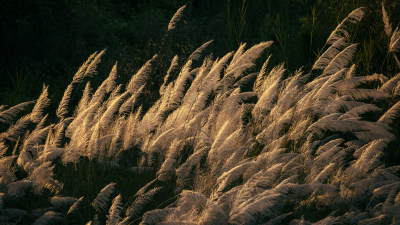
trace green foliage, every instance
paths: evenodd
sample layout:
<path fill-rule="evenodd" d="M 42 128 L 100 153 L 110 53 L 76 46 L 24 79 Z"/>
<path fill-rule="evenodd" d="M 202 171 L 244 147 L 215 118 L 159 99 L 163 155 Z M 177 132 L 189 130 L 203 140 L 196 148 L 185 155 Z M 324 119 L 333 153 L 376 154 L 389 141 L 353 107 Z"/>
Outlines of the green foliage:
<path fill-rule="evenodd" d="M 15 74 L 10 73 L 12 72 L 7 71 L 6 73 L 8 77 L 11 82 L 11 86 L 5 88 L 1 90 L 0 96 L 2 96 L 1 103 L 7 105 L 12 106 L 18 104 L 18 103 L 30 100 L 29 98 L 30 90 L 31 87 L 29 83 L 28 77 L 29 77 L 24 70 L 25 69 L 20 69 L 15 72 Z"/>
<path fill-rule="evenodd" d="M 227 0 L 227 16 L 226 14 L 227 22 L 227 40 L 228 48 L 237 48 L 240 44 L 243 38 L 242 38 L 245 31 L 244 29 L 246 26 L 247 9 L 248 9 L 249 2 L 245 0 L 237 1 L 235 1 Z"/>
<path fill-rule="evenodd" d="M 356 56 L 358 68 L 363 74 L 372 71 L 379 71 L 380 73 L 398 71 L 390 58 L 384 65 L 378 65 L 376 58 L 386 58 L 388 38 L 384 33 L 381 6 L 382 1 L 375 0 L 363 1 L 342 0 L 334 1 L 306 0 L 276 0 L 232 1 L 226 0 L 226 15 L 227 21 L 226 26 L 227 38 L 226 42 L 229 49 L 234 49 L 242 42 L 254 44 L 266 40 L 272 40 L 276 43 L 270 51 L 275 56 L 271 59 L 276 63 L 285 62 L 288 69 L 293 71 L 301 66 L 308 68 L 315 58 L 320 56 L 325 46 L 325 40 L 338 23 L 354 8 L 365 7 L 366 16 L 359 24 L 350 28 L 350 42 L 357 40 L 362 50 Z M 400 6 L 394 1 L 385 1 L 384 3 L 394 27 L 400 22 Z"/>
<path fill-rule="evenodd" d="M 351 36 L 350 41 L 357 40 L 361 45 L 357 63 L 361 72 L 377 71 L 383 73 L 396 71 L 392 56 L 385 56 L 388 37 L 384 35 L 381 16 L 381 1 L 376 0 L 360 1 L 343 0 L 333 1 L 309 0 L 271 0 L 233 1 L 187 0 L 181 1 L 173 0 L 153 1 L 137 0 L 133 1 L 91 0 L 61 0 L 51 1 L 47 0 L 17 1 L 6 0 L 2 5 L 1 29 L 6 31 L 0 43 L 3 54 L 0 58 L 1 88 L 12 87 L 12 82 L 6 71 L 16 71 L 23 67 L 29 80 L 30 92 L 24 99 L 29 99 L 29 94 L 38 95 L 43 83 L 49 84 L 52 92 L 57 98 L 61 98 L 62 91 L 66 84 L 66 77 L 70 77 L 89 54 L 100 49 L 109 48 L 108 57 L 119 61 L 120 73 L 123 79 L 128 79 L 146 60 L 159 51 L 165 29 L 163 26 L 181 5 L 187 4 L 189 8 L 185 21 L 191 26 L 186 26 L 180 34 L 175 37 L 176 46 L 169 46 L 169 54 L 190 53 L 196 47 L 209 40 L 214 39 L 216 55 L 221 55 L 228 50 L 236 49 L 242 41 L 251 45 L 262 41 L 273 40 L 276 44 L 269 50 L 274 56 L 271 61 L 275 63 L 285 62 L 289 70 L 293 71 L 301 66 L 308 68 L 315 58 L 320 55 L 330 32 L 351 9 L 364 6 L 367 14 L 361 23 L 350 30 Z M 400 8 L 396 1 L 388 0 L 384 2 L 394 28 L 400 21 Z M 384 65 L 378 65 L 374 58 L 387 58 Z M 113 62 L 109 61 L 105 68 L 110 67 Z"/>

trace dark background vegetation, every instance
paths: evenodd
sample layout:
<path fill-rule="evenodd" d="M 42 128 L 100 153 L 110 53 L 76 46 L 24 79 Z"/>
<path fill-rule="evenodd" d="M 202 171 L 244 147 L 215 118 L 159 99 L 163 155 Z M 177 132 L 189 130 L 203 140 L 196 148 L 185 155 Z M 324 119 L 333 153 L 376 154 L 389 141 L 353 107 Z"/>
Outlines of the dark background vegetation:
<path fill-rule="evenodd" d="M 0 7 L 0 105 L 15 105 L 21 102 L 36 99 L 40 94 L 43 84 L 49 85 L 49 91 L 53 104 L 48 111 L 54 112 L 62 96 L 65 89 L 80 66 L 93 52 L 107 48 L 107 52 L 98 68 L 99 74 L 90 80 L 96 86 L 107 76 L 113 64 L 118 61 L 118 73 L 122 82 L 126 81 L 148 60 L 155 54 L 160 54 L 157 77 L 152 77 L 146 97 L 154 101 L 157 96 L 157 87 L 162 83 L 164 74 L 175 54 L 180 54 L 182 60 L 198 47 L 207 41 L 214 40 L 212 52 L 214 57 L 222 56 L 229 51 L 236 50 L 240 43 L 245 42 L 250 46 L 259 42 L 272 40 L 275 44 L 268 50 L 272 57 L 272 66 L 283 62 L 290 72 L 302 67 L 307 73 L 316 59 L 326 48 L 325 41 L 337 24 L 353 10 L 361 6 L 365 7 L 365 16 L 359 24 L 349 28 L 351 42 L 360 43 L 354 61 L 360 74 L 382 73 L 390 77 L 399 71 L 392 59 L 388 56 L 387 46 L 389 42 L 384 30 L 382 19 L 381 0 L 212 0 L 3 0 Z M 124 197 L 131 196 L 154 176 L 133 177 L 135 179 L 123 179 L 131 174 L 107 169 L 84 159 L 77 165 L 55 168 L 55 173 L 64 185 L 63 194 L 77 197 L 85 195 L 86 206 L 103 187 L 111 181 L 118 182 Z M 167 37 L 166 32 L 169 21 L 176 11 L 185 3 L 188 7 L 184 15 L 184 20 L 173 34 Z M 386 0 L 384 3 L 393 27 L 397 27 L 400 21 L 400 0 Z M 83 177 L 91 177 L 86 183 L 80 182 Z M 163 204 L 171 203 L 161 198 Z M 388 153 L 389 157 L 398 153 Z M 124 201 L 131 202 L 132 198 Z"/>
<path fill-rule="evenodd" d="M 122 80 L 127 80 L 149 59 L 155 54 L 162 52 L 160 71 L 167 68 L 174 54 L 186 56 L 206 41 L 213 39 L 213 55 L 219 56 L 238 47 L 241 42 L 246 42 L 249 46 L 264 41 L 273 40 L 275 45 L 270 49 L 273 64 L 284 62 L 290 71 L 303 67 L 306 72 L 324 48 L 325 40 L 340 21 L 354 9 L 364 5 L 366 14 L 360 24 L 351 28 L 351 40 L 361 44 L 354 62 L 361 73 L 378 73 L 395 72 L 394 63 L 382 65 L 382 58 L 386 58 L 388 38 L 384 34 L 381 13 L 381 0 L 339 0 L 335 1 L 311 0 L 28 0 L 3 0 L 0 9 L 0 29 L 1 33 L 0 48 L 0 105 L 12 105 L 37 98 L 41 91 L 43 83 L 50 86 L 49 91 L 53 102 L 58 102 L 77 69 L 94 52 L 107 48 L 107 52 L 99 69 L 99 75 L 92 80 L 95 84 L 104 79 L 116 60 L 119 64 L 119 74 Z M 173 14 L 185 3 L 188 7 L 185 13 L 184 22 L 174 36 L 167 39 L 165 35 L 168 23 Z M 400 5 L 397 0 L 388 0 L 384 2 L 393 26 L 397 26 L 400 19 Z M 161 84 L 164 75 L 160 72 L 159 77 L 152 79 L 154 88 Z"/>

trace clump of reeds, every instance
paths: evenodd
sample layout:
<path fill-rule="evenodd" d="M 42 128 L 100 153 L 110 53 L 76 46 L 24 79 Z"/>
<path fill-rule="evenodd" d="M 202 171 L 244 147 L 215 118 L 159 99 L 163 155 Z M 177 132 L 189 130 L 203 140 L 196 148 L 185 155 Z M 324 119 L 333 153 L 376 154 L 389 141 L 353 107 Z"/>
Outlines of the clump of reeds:
<path fill-rule="evenodd" d="M 337 223 L 390 224 L 399 222 L 400 192 L 400 166 L 384 163 L 389 152 L 398 151 L 398 127 L 394 126 L 399 117 L 400 105 L 398 101 L 400 75 L 385 74 L 360 75 L 351 61 L 358 44 L 348 43 L 347 26 L 360 22 L 364 11 L 361 7 L 350 13 L 329 36 L 325 52 L 316 61 L 310 72 L 299 70 L 292 74 L 286 71 L 283 65 L 271 66 L 268 58 L 260 70 L 256 68 L 256 61 L 273 42 L 264 42 L 247 49 L 243 43 L 237 51 L 216 59 L 202 54 L 211 42 L 199 47 L 182 65 L 175 56 L 159 90 L 160 98 L 145 112 L 140 105 L 140 98 L 145 98 L 143 92 L 158 60 L 157 54 L 145 64 L 126 85 L 117 83 L 117 63 L 107 79 L 95 90 L 87 80 L 96 73 L 96 68 L 104 51 L 92 55 L 78 71 L 67 88 L 56 113 L 58 120 L 50 125 L 44 112 L 49 103 L 47 86 L 36 102 L 26 102 L 10 108 L 0 107 L 0 122 L 5 128 L 0 135 L 0 221 L 7 223 L 62 224 L 86 223 L 93 224 L 268 224 L 310 223 L 329 224 Z M 146 182 L 131 196 L 118 195 L 119 190 L 134 188 L 113 182 L 103 187 L 95 187 L 100 193 L 88 193 L 84 196 L 62 196 L 66 191 L 61 180 L 71 178 L 59 176 L 61 170 L 69 168 L 71 164 L 77 167 L 85 165 L 91 172 L 103 167 L 104 173 L 128 174 L 124 180 L 146 177 L 152 181 Z M 397 28 L 393 33 L 387 14 L 382 8 L 386 33 L 391 37 L 388 51 L 396 57 L 400 45 Z M 81 83 L 87 83 L 77 107 L 71 104 L 71 99 Z M 168 32 L 173 32 L 185 7 L 181 7 L 168 25 Z M 24 202 L 33 198 L 41 200 L 27 207 Z M 33 110 L 20 118 L 16 117 L 34 104 Z M 87 176 L 82 183 L 98 178 Z M 171 71 L 178 71 L 176 78 L 171 77 Z M 195 62 L 203 62 L 198 68 Z"/>

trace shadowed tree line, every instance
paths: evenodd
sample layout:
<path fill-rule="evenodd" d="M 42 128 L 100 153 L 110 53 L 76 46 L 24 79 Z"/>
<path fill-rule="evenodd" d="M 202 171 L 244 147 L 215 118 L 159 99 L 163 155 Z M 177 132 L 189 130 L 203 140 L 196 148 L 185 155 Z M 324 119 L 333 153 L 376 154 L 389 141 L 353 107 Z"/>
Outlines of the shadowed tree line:
<path fill-rule="evenodd" d="M 384 67 L 374 61 L 375 57 L 384 58 L 386 53 L 381 46 L 387 43 L 386 37 L 372 34 L 382 29 L 380 0 L 359 1 L 281 0 L 164 0 L 160 1 L 150 0 L 119 1 L 113 0 L 33 0 L 29 1 L 15 0 L 6 0 L 2 5 L 0 13 L 0 29 L 2 33 L 0 61 L 0 99 L 3 104 L 12 105 L 31 99 L 39 94 L 43 83 L 48 84 L 56 99 L 60 99 L 69 79 L 84 60 L 93 52 L 107 48 L 107 53 L 99 70 L 99 75 L 93 81 L 96 86 L 105 78 L 114 61 L 118 59 L 120 79 L 126 81 L 149 59 L 155 54 L 160 54 L 162 59 L 158 71 L 164 71 L 175 54 L 187 56 L 195 49 L 208 40 L 214 39 L 213 46 L 214 56 L 220 56 L 227 51 L 236 49 L 243 41 L 251 45 L 264 41 L 272 40 L 276 43 L 269 51 L 275 56 L 271 59 L 275 64 L 284 62 L 289 70 L 295 70 L 301 66 L 310 67 L 314 59 L 321 54 L 326 38 L 337 23 L 353 9 L 362 6 L 366 8 L 366 18 L 351 31 L 351 37 L 360 43 L 362 57 L 355 57 L 360 71 L 367 73 L 372 71 L 387 72 L 381 70 L 395 70 L 392 66 Z M 183 23 L 180 27 L 181 31 L 172 37 L 165 37 L 165 25 L 177 9 L 185 4 L 188 6 Z M 400 9 L 395 0 L 389 0 L 385 3 L 394 24 L 399 21 Z M 158 78 L 154 78 L 152 87 L 156 89 L 161 85 L 162 77 L 166 74 L 160 74 Z"/>

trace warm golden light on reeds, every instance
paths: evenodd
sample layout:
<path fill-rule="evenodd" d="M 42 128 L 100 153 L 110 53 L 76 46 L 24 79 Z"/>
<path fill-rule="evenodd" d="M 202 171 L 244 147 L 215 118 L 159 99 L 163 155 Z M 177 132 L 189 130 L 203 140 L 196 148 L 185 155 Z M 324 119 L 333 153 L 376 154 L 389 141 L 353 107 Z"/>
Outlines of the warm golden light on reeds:
<path fill-rule="evenodd" d="M 388 165 L 384 163 L 385 151 L 398 143 L 398 135 L 391 126 L 399 120 L 400 74 L 359 74 L 352 60 L 358 44 L 349 43 L 346 26 L 359 22 L 364 14 L 360 7 L 349 14 L 330 35 L 324 52 L 315 62 L 310 71 L 297 70 L 293 73 L 288 72 L 282 64 L 276 66 L 270 65 L 269 56 L 261 68 L 257 68 L 256 61 L 274 43 L 264 42 L 246 49 L 246 44 L 220 58 L 214 58 L 203 54 L 211 41 L 200 47 L 186 60 L 180 63 L 178 56 L 171 59 L 171 65 L 159 90 L 160 98 L 148 109 L 143 111 L 139 100 L 145 97 L 146 85 L 159 59 L 158 54 L 148 60 L 127 84 L 117 84 L 117 62 L 106 80 L 97 88 L 91 87 L 89 80 L 96 70 L 104 51 L 91 55 L 74 76 L 55 112 L 58 120 L 50 125 L 46 120 L 45 109 L 50 102 L 47 86 L 36 102 L 26 102 L 13 107 L 0 107 L 0 122 L 8 127 L 0 135 L 0 214 L 2 220 L 19 221 L 18 218 L 28 217 L 40 224 L 51 223 L 68 224 L 81 223 L 83 211 L 91 218 L 83 218 L 85 222 L 115 224 L 259 224 L 292 224 L 315 222 L 329 224 L 346 222 L 367 224 L 399 221 L 400 193 L 399 166 Z M 123 185 L 112 182 L 93 195 L 68 197 L 60 195 L 64 188 L 55 170 L 70 165 L 84 165 L 85 159 L 88 163 L 86 175 L 100 167 L 109 174 L 113 171 L 134 177 L 147 176 L 153 179 L 143 185 L 130 197 L 119 193 Z M 22 201 L 28 195 L 46 193 L 48 203 L 41 214 L 9 207 L 11 201 Z M 387 14 L 382 7 L 386 30 L 390 38 L 388 52 L 395 54 L 399 51 L 398 28 L 391 34 Z M 168 25 L 168 32 L 173 32 L 185 8 L 181 7 Z M 77 105 L 72 105 L 71 99 L 79 85 L 86 86 Z M 34 104 L 32 112 L 18 118 L 17 114 L 24 112 Z"/>

